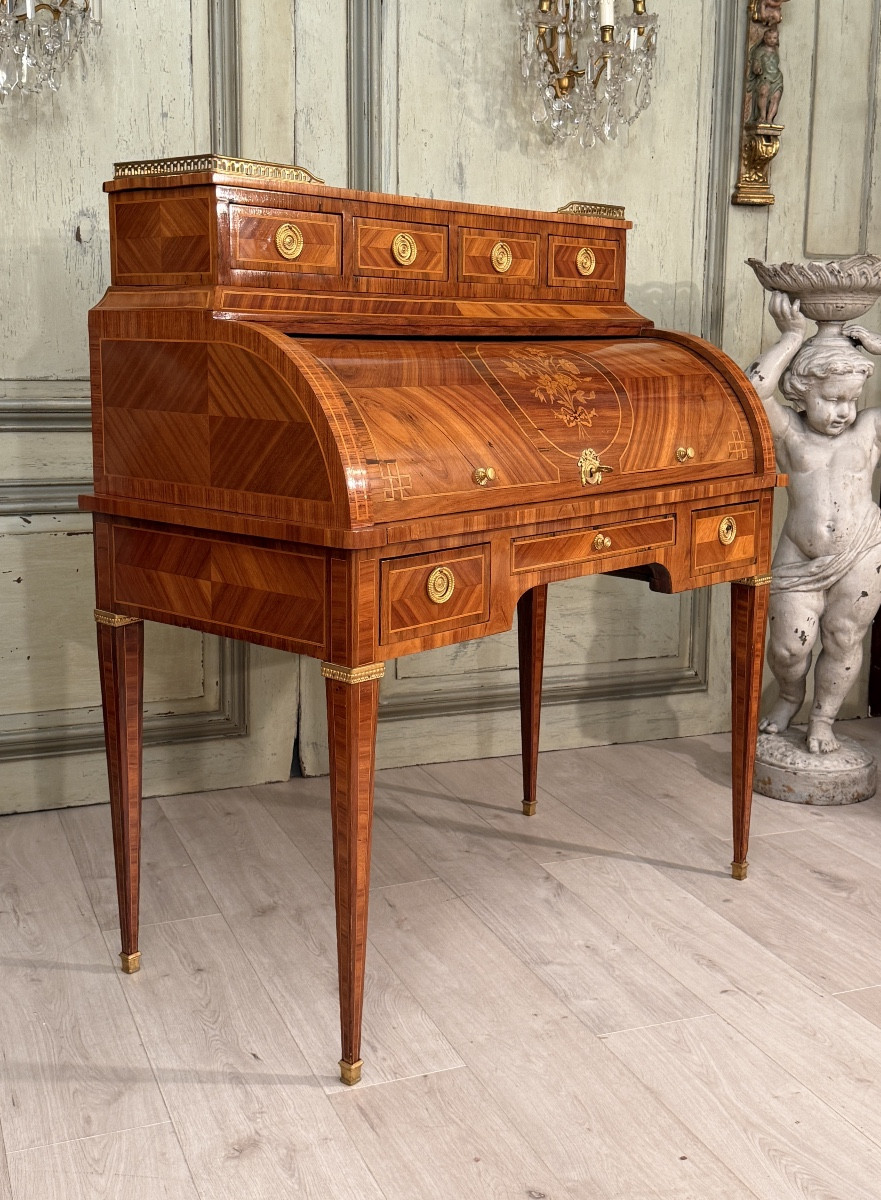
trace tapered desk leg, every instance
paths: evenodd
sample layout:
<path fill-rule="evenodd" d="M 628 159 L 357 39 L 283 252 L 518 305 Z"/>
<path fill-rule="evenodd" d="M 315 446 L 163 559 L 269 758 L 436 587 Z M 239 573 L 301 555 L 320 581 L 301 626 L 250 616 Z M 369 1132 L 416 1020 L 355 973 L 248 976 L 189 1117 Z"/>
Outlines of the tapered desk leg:
<path fill-rule="evenodd" d="M 360 1052 L 365 966 L 379 680 L 384 671 L 383 663 L 357 668 L 339 667 L 324 663 L 322 669 L 326 682 L 337 927 L 342 1053 L 339 1075 L 344 1083 L 354 1084 L 360 1081 L 362 1064 Z"/>
<path fill-rule="evenodd" d="M 770 575 L 734 582 L 731 591 L 732 715 L 732 781 L 734 852 L 732 874 L 735 879 L 746 879 L 748 866 L 747 858 L 754 769 L 769 598 Z"/>
<path fill-rule="evenodd" d="M 135 973 L 140 967 L 140 953 L 138 948 L 142 757 L 143 661 L 143 625 L 141 621 L 96 610 L 97 631 L 117 887 L 122 951 L 120 957 L 124 973 Z"/>
<path fill-rule="evenodd" d="M 536 807 L 538 758 L 548 585 L 540 585 L 521 595 L 517 607 L 523 786 L 523 810 L 526 815 L 534 814 Z"/>

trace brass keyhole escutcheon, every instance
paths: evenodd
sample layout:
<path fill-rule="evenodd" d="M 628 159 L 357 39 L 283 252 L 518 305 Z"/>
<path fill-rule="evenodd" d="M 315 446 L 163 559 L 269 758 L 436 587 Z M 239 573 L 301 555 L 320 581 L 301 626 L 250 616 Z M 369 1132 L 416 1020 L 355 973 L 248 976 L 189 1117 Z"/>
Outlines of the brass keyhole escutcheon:
<path fill-rule="evenodd" d="M 692 460 L 695 456 L 695 452 L 693 447 L 684 447 L 680 446 L 676 451 L 676 457 L 679 463 L 683 463 L 688 460 Z"/>
<path fill-rule="evenodd" d="M 409 266 L 417 259 L 418 247 L 416 241 L 409 233 L 401 232 L 396 235 L 391 246 L 391 252 L 396 262 L 402 266 Z"/>
<path fill-rule="evenodd" d="M 731 516 L 726 516 L 720 522 L 718 532 L 718 537 L 721 544 L 727 546 L 733 544 L 737 535 L 737 528 L 735 519 Z"/>
<path fill-rule="evenodd" d="M 607 550 L 611 548 L 612 544 L 611 538 L 600 533 L 598 533 L 594 539 L 593 545 L 595 550 L 600 551 L 605 549 Z"/>
<path fill-rule="evenodd" d="M 582 486 L 591 485 L 599 485 L 602 481 L 604 472 L 611 472 L 612 468 L 601 463 L 598 455 L 594 450 L 587 448 L 582 453 L 578 461 Z"/>
<path fill-rule="evenodd" d="M 510 247 L 505 241 L 500 241 L 495 244 L 491 253 L 491 262 L 494 269 L 498 274 L 506 273 L 510 268 L 513 262 L 513 255 Z"/>
<path fill-rule="evenodd" d="M 298 258 L 304 248 L 304 239 L 301 231 L 295 224 L 285 223 L 278 228 L 275 237 L 276 248 L 281 256 L 287 260 L 292 261 Z"/>
<path fill-rule="evenodd" d="M 584 277 L 588 277 L 594 273 L 596 266 L 596 257 L 594 251 L 588 247 L 581 247 L 578 252 L 576 258 L 576 267 L 580 275 Z"/>
<path fill-rule="evenodd" d="M 496 470 L 492 467 L 478 467 L 473 472 L 472 477 L 475 483 L 481 486 L 485 486 L 496 478 Z"/>
<path fill-rule="evenodd" d="M 427 583 L 427 592 L 430 599 L 437 604 L 446 603 L 452 596 L 455 585 L 455 579 L 453 571 L 444 565 L 434 569 L 429 576 Z"/>

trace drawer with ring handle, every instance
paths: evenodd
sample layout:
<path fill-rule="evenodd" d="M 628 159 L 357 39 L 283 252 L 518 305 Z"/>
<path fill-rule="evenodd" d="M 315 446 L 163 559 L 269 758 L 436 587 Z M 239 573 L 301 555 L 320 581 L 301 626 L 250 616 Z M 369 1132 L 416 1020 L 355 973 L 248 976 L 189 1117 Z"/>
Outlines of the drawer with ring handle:
<path fill-rule="evenodd" d="M 381 623 L 383 644 L 488 620 L 489 598 L 489 546 L 482 544 L 471 548 L 384 560 L 381 564 Z"/>
<path fill-rule="evenodd" d="M 718 569 L 737 564 L 753 562 L 757 551 L 756 541 L 757 513 L 756 505 L 730 505 L 726 507 L 700 510 L 692 514 L 692 568 L 698 572 Z"/>
<path fill-rule="evenodd" d="M 284 273 L 341 274 L 341 215 L 231 205 L 230 218 L 231 268 L 238 270 Z"/>

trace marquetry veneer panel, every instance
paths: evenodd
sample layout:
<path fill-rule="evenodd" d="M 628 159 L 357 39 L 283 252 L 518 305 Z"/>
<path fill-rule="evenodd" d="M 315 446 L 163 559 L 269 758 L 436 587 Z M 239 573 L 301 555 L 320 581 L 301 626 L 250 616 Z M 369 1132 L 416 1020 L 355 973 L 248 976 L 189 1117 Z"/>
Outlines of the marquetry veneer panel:
<path fill-rule="evenodd" d="M 116 236 L 111 238 L 113 282 L 119 284 L 152 283 L 156 276 L 168 276 L 168 282 L 186 283 L 203 281 L 212 271 L 211 236 L 211 207 L 207 197 L 181 198 L 120 202 L 114 208 Z"/>
<path fill-rule="evenodd" d="M 239 542 L 119 526 L 113 526 L 114 602 L 150 615 L 171 614 L 224 627 L 225 632 L 269 634 L 320 647 L 324 645 L 325 559 L 321 554 L 268 549 Z"/>

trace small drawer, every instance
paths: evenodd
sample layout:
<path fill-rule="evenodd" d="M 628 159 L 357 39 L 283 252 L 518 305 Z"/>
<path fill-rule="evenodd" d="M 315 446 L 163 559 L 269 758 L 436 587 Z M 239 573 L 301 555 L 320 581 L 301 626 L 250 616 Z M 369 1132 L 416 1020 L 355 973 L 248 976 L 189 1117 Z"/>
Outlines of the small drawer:
<path fill-rule="evenodd" d="M 304 273 L 338 276 L 341 272 L 341 215 L 279 210 L 232 205 L 230 211 L 231 268 L 235 269 L 267 272 Z"/>
<path fill-rule="evenodd" d="M 538 279 L 538 236 L 510 236 L 498 231 L 464 229 L 460 231 L 458 266 L 460 280 L 466 282 L 495 283 L 521 283 L 536 284 Z"/>
<path fill-rule="evenodd" d="M 619 241 L 593 236 L 588 231 L 584 238 L 579 239 L 551 236 L 549 240 L 548 285 L 557 287 L 614 288 L 622 284 L 618 274 L 623 274 L 623 262 L 620 257 Z"/>
<path fill-rule="evenodd" d="M 381 563 L 381 601 L 382 643 L 419 636 L 487 621 L 489 616 L 489 546 L 484 544 L 467 549 L 386 560 Z"/>
<path fill-rule="evenodd" d="M 718 570 L 741 564 L 748 565 L 756 559 L 757 505 L 730 505 L 723 507 L 696 511 L 692 515 L 692 569 L 696 572 Z"/>
<path fill-rule="evenodd" d="M 602 526 L 576 531 L 515 540 L 512 546 L 512 570 L 517 573 L 596 560 L 604 562 L 625 554 L 673 544 L 675 537 L 675 518 L 664 517 L 624 524 Z"/>
<path fill-rule="evenodd" d="M 448 231 L 446 226 L 409 224 L 394 222 L 355 218 L 355 274 L 362 276 L 379 276 L 433 280 L 446 280 L 448 276 Z"/>

